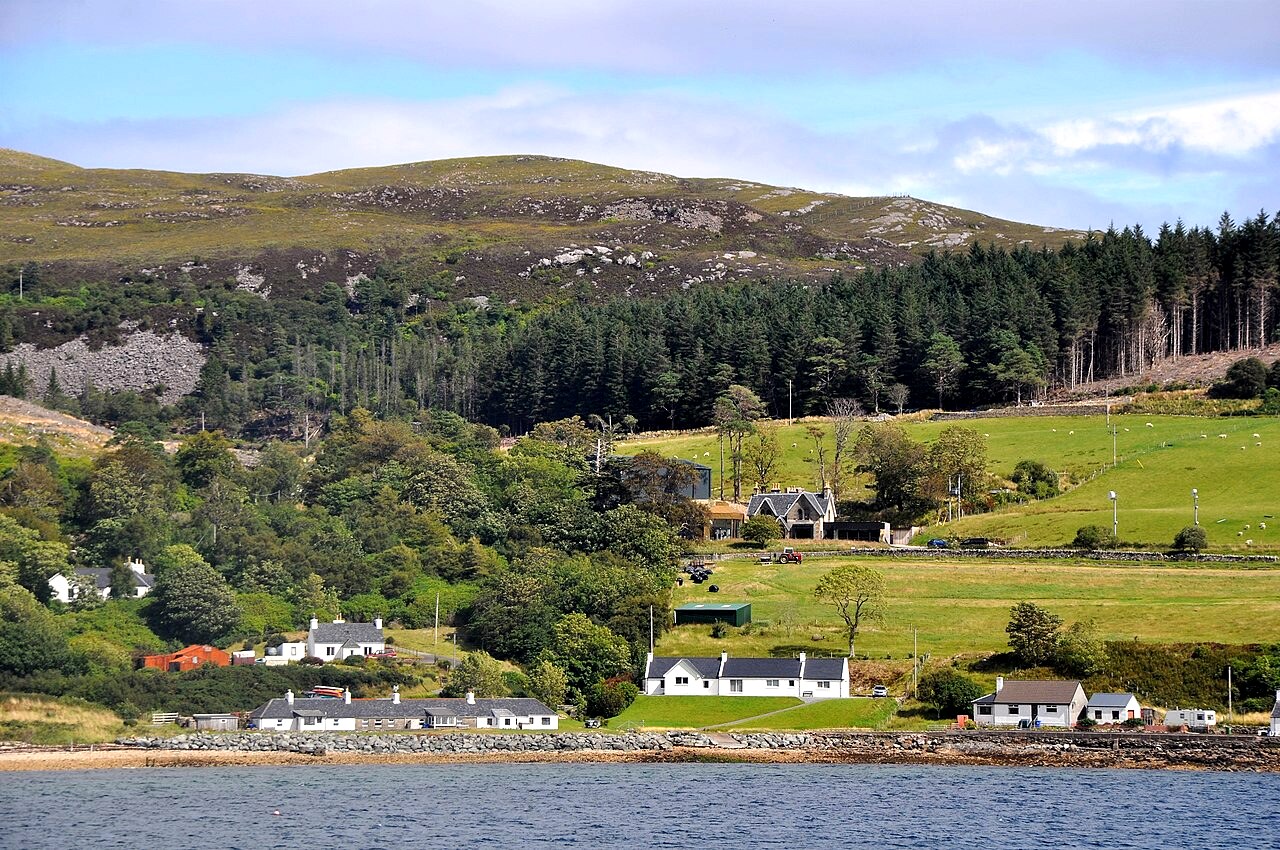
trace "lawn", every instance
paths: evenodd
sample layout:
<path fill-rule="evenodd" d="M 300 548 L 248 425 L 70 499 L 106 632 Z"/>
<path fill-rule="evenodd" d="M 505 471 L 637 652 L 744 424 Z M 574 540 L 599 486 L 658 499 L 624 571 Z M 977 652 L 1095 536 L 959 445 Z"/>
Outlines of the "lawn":
<path fill-rule="evenodd" d="M 1192 487 L 1199 490 L 1200 518 L 1213 549 L 1280 549 L 1280 448 L 1280 417 L 1211 418 L 1182 416 L 1114 415 L 1117 467 L 1111 468 L 1112 440 L 1105 416 L 986 418 L 953 422 L 905 421 L 902 426 L 915 438 L 929 443 L 946 427 L 959 424 L 984 434 L 987 444 L 989 473 L 1005 479 L 1019 460 L 1038 459 L 1079 485 L 1062 497 L 930 528 L 929 535 L 990 536 L 1025 545 L 1060 545 L 1072 540 L 1078 527 L 1089 524 L 1112 526 L 1111 490 L 1117 493 L 1120 539 L 1153 546 L 1168 546 L 1179 529 L 1193 521 Z M 713 430 L 650 439 L 642 436 L 618 444 L 618 452 L 634 453 L 647 449 L 700 462 L 712 468 L 713 492 L 719 489 L 719 444 Z M 783 451 L 773 483 L 779 486 L 815 487 L 812 444 L 801 422 L 790 426 L 774 422 Z M 864 478 L 848 497 L 862 498 Z"/>
<path fill-rule="evenodd" d="M 614 729 L 639 727 L 652 728 L 696 728 L 723 724 L 802 704 L 798 698 L 785 697 L 677 696 L 655 696 L 641 695 L 622 713 L 609 721 L 609 728 Z"/>
<path fill-rule="evenodd" d="M 887 590 L 882 621 L 863 626 L 857 645 L 859 657 L 908 659 L 917 629 L 920 652 L 938 658 L 964 653 L 1001 651 L 1007 648 L 1005 630 L 1011 605 L 1024 599 L 1038 603 L 1070 622 L 1093 618 L 1104 638 L 1168 642 L 1213 641 L 1227 643 L 1273 641 L 1280 632 L 1280 570 L 1103 564 L 1091 562 L 986 562 L 858 558 L 885 574 Z M 718 562 L 711 580 L 721 588 L 715 601 L 752 603 L 753 624 L 731 629 L 723 640 L 710 637 L 710 625 L 684 626 L 666 631 L 657 645 L 657 654 L 713 656 L 725 651 L 735 655 L 842 655 L 848 651 L 835 610 L 811 595 L 820 574 L 851 559 L 810 558 L 801 565 L 765 564 L 743 559 Z M 707 586 L 687 584 L 675 590 L 675 603 L 708 599 Z"/>
<path fill-rule="evenodd" d="M 897 706 L 896 700 L 884 698 L 878 699 L 854 698 L 824 700 L 811 703 L 756 721 L 747 721 L 731 725 L 730 729 L 797 730 L 848 728 L 879 728 L 885 725 L 895 713 Z"/>

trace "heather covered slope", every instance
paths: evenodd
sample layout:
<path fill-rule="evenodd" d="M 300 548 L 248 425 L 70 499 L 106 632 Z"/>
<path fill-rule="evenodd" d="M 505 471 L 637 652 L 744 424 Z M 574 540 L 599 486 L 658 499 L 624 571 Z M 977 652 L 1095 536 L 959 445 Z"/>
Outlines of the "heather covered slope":
<path fill-rule="evenodd" d="M 189 280 L 198 283 L 235 279 L 236 285 L 259 292 L 313 290 L 326 281 L 347 285 L 388 259 L 414 264 L 422 275 L 434 275 L 438 298 L 539 299 L 563 290 L 598 295 L 646 295 L 704 282 L 793 277 L 827 280 L 833 272 L 905 264 L 926 250 L 961 248 L 975 241 L 1012 247 L 1023 243 L 1056 246 L 1085 234 L 1011 222 L 907 197 L 854 198 L 730 179 L 690 179 L 543 156 L 509 156 L 457 159 L 331 172 L 295 178 L 240 174 L 193 174 L 140 170 L 89 169 L 12 150 L 0 151 L 0 266 L 37 262 L 46 277 L 58 280 Z"/>

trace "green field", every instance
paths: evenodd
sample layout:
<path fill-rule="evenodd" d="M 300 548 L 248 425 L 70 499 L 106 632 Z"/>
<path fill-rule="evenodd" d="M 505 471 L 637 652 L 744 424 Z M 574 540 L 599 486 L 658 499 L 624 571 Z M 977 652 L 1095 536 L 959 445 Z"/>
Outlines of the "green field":
<path fill-rule="evenodd" d="M 814 702 L 756 721 L 746 721 L 732 725 L 730 729 L 803 730 L 842 728 L 856 728 L 871 729 L 884 727 L 894 715 L 897 709 L 896 700 L 883 698 L 879 699 L 856 698 L 852 699 L 833 699 Z"/>
<path fill-rule="evenodd" d="M 1079 527 L 1090 523 L 1111 527 L 1112 507 L 1107 491 L 1116 491 L 1121 541 L 1166 547 L 1180 528 L 1192 522 L 1192 488 L 1199 489 L 1200 517 L 1213 549 L 1280 549 L 1280 431 L 1280 419 L 1273 417 L 1208 418 L 1183 416 L 1115 415 L 1117 466 L 1111 469 L 1112 439 L 1104 416 L 987 418 L 954 422 L 908 421 L 903 425 L 914 438 L 931 442 L 944 427 L 959 424 L 986 435 L 990 473 L 1005 479 L 1020 459 L 1041 460 L 1079 485 L 1055 499 L 931 527 L 928 535 L 982 535 L 1004 539 L 1013 545 L 1061 545 L 1070 541 Z M 657 439 L 641 437 L 619 444 L 618 451 L 631 454 L 647 449 L 704 463 L 713 469 L 713 491 L 719 492 L 719 443 L 713 431 Z M 777 426 L 783 453 L 775 479 L 777 486 L 816 486 L 811 446 L 802 424 Z M 865 479 L 849 497 L 861 498 Z"/>
<path fill-rule="evenodd" d="M 609 721 L 610 729 L 622 729 L 642 726 L 648 728 L 696 728 L 726 724 L 739 720 L 803 704 L 800 699 L 792 697 L 673 696 L 656 696 L 640 695 L 625 711 Z"/>
<path fill-rule="evenodd" d="M 1006 647 L 1005 627 L 1012 604 L 1025 600 L 1037 602 L 1070 622 L 1093 618 L 1105 639 L 1138 639 L 1157 642 L 1213 641 L 1227 643 L 1274 641 L 1280 633 L 1280 570 L 1163 567 L 1061 562 L 1043 563 L 893 560 L 882 558 L 862 558 L 885 574 L 887 587 L 883 621 L 863 628 L 858 641 L 858 655 L 901 662 L 912 652 L 914 631 L 918 630 L 920 652 L 938 658 L 966 653 L 1003 651 Z M 712 580 L 720 589 L 715 601 L 752 603 L 753 625 L 731 630 L 724 639 L 711 638 L 709 625 L 683 626 L 664 632 L 656 648 L 659 655 L 713 656 L 722 652 L 754 656 L 808 654 L 838 656 L 848 652 L 834 610 L 811 596 L 820 574 L 849 560 L 810 558 L 801 565 L 759 564 L 746 558 L 717 562 Z M 707 600 L 707 585 L 688 584 L 676 589 L 675 603 Z"/>

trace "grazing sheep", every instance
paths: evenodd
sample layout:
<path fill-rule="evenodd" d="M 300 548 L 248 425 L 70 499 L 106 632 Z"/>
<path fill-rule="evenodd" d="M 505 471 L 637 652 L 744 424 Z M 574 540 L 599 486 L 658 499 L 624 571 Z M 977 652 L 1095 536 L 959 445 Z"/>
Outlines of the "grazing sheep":
<path fill-rule="evenodd" d="M 1263 530 L 1264 530 L 1268 527 L 1267 526 L 1265 522 L 1260 522 L 1259 524 L 1259 528 Z"/>
<path fill-rule="evenodd" d="M 1152 428 L 1154 427 L 1152 423 L 1148 422 L 1146 424 L 1145 422 L 1145 427 Z"/>
<path fill-rule="evenodd" d="M 1228 435 L 1224 433 L 1218 435 L 1219 438 L 1223 438 L 1223 439 L 1227 438 Z"/>
<path fill-rule="evenodd" d="M 1252 436 L 1256 439 L 1260 438 L 1260 434 L 1256 433 L 1253 433 Z"/>

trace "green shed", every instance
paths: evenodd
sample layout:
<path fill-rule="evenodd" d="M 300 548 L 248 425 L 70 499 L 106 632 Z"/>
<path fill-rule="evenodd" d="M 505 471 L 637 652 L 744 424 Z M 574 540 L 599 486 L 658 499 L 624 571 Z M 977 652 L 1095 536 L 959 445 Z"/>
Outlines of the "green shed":
<path fill-rule="evenodd" d="M 736 626 L 743 626 L 751 621 L 751 603 L 687 603 L 674 608 L 674 625 L 723 622 Z"/>

